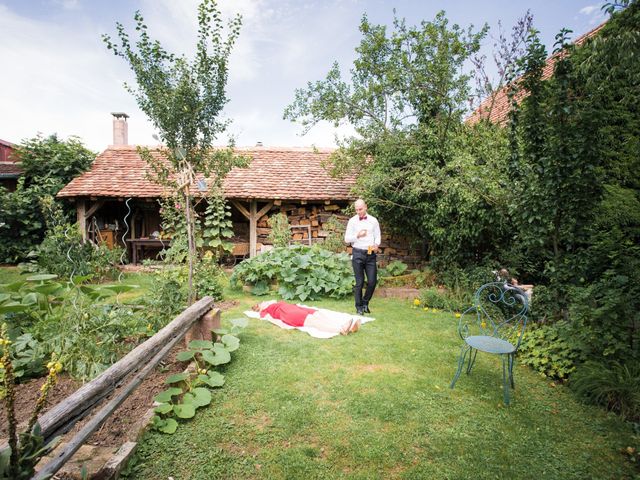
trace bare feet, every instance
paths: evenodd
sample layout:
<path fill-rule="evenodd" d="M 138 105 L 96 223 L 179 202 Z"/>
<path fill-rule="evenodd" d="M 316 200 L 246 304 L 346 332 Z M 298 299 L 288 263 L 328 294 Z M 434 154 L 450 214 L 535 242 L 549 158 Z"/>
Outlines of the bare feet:
<path fill-rule="evenodd" d="M 346 335 L 349 333 L 350 333 L 355 321 L 352 317 L 350 320 L 343 325 L 343 327 L 340 331 L 341 336 L 342 335 Z"/>
<path fill-rule="evenodd" d="M 356 319 L 354 322 L 352 318 L 352 323 L 350 329 L 349 328 L 349 333 L 354 333 L 358 331 L 360 327 L 361 324 L 361 320 L 360 319 Z"/>

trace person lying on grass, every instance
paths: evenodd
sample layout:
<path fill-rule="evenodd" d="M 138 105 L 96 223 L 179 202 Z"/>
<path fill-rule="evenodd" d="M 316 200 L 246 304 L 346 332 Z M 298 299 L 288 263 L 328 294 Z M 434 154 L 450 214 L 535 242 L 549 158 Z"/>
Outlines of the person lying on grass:
<path fill-rule="evenodd" d="M 323 331 L 333 333 L 339 333 L 343 335 L 357 332 L 361 324 L 361 320 L 357 319 L 351 318 L 346 321 L 337 319 L 332 317 L 325 312 L 314 308 L 303 307 L 282 301 L 271 300 L 259 303 L 253 306 L 252 310 L 260 313 L 260 317 L 263 318 L 267 315 L 273 318 L 293 327 L 311 327 Z"/>

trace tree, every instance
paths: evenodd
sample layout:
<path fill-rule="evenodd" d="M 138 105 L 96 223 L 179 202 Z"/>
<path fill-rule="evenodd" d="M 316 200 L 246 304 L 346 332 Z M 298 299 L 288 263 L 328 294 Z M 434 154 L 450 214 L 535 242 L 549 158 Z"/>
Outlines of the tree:
<path fill-rule="evenodd" d="M 365 15 L 360 24 L 361 39 L 349 82 L 342 79 L 338 64 L 333 65 L 325 80 L 309 83 L 306 88 L 297 90 L 294 101 L 284 112 L 285 118 L 302 123 L 305 132 L 319 122 L 348 123 L 356 130 L 356 136 L 342 139 L 340 148 L 333 156 L 333 172 L 337 175 L 357 170 L 359 195 L 366 197 L 370 205 L 386 224 L 411 237 L 427 241 L 432 259 L 463 264 L 485 257 L 505 235 L 503 216 L 493 214 L 497 204 L 502 204 L 503 190 L 497 181 L 501 157 L 506 147 L 505 137 L 489 126 L 480 126 L 472 132 L 461 123 L 470 93 L 469 74 L 464 73 L 464 65 L 477 51 L 487 30 L 486 26 L 474 33 L 472 26 L 465 30 L 456 25 L 451 25 L 441 11 L 431 22 L 423 21 L 417 26 L 408 26 L 404 20 L 395 19 L 390 33 L 385 26 L 371 24 Z"/>
<path fill-rule="evenodd" d="M 39 136 L 24 140 L 16 150 L 15 155 L 19 157 L 22 163 L 23 173 L 14 192 L 9 192 L 0 187 L 0 262 L 14 263 L 26 259 L 27 255 L 43 240 L 47 223 L 41 201 L 55 202 L 54 197 L 64 186 L 76 176 L 89 168 L 96 154 L 85 148 L 81 141 L 75 136 L 63 142 L 54 134 L 48 137 Z M 67 220 L 71 219 L 71 209 L 67 204 L 63 210 Z"/>
<path fill-rule="evenodd" d="M 192 190 L 198 174 L 203 174 L 212 181 L 211 189 L 219 192 L 222 179 L 234 166 L 242 164 L 245 159 L 234 156 L 231 146 L 225 149 L 212 149 L 213 142 L 226 130 L 229 122 L 219 118 L 227 101 L 226 90 L 229 56 L 239 34 L 242 19 L 238 14 L 228 22 L 226 36 L 221 14 L 214 0 L 203 0 L 198 9 L 198 37 L 195 58 L 191 60 L 184 56 L 177 56 L 166 51 L 157 40 L 153 42 L 147 32 L 147 27 L 139 10 L 134 17 L 139 38 L 133 46 L 122 24 L 116 23 L 120 45 L 116 45 L 109 35 L 102 35 L 107 47 L 129 64 L 136 78 L 137 89 L 124 85 L 135 97 L 139 106 L 158 130 L 166 148 L 161 149 L 159 160 L 146 149 L 138 150 L 155 172 L 152 178 L 180 198 L 179 203 L 183 205 L 187 236 L 189 272 L 189 304 L 194 300 L 193 279 L 194 263 L 196 256 L 194 197 Z"/>

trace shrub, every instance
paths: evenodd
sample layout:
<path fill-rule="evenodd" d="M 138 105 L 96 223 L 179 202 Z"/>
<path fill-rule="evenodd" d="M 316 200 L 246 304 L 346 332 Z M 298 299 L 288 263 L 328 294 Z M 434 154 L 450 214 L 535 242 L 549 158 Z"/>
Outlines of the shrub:
<path fill-rule="evenodd" d="M 225 277 L 223 270 L 217 262 L 214 256 L 206 256 L 196 265 L 195 280 L 196 290 L 199 297 L 210 296 L 217 300 L 223 299 L 223 292 Z"/>
<path fill-rule="evenodd" d="M 575 330 L 568 322 L 560 321 L 553 324 L 533 325 L 528 327 L 522 338 L 522 342 L 518 351 L 520 361 L 547 377 L 558 379 L 566 379 L 576 369 L 576 365 L 584 360 L 584 352 L 578 338 L 575 334 Z"/>
<path fill-rule="evenodd" d="M 322 228 L 327 231 L 327 235 L 324 241 L 320 244 L 322 248 L 337 253 L 345 252 L 345 246 L 344 237 L 346 226 L 334 214 L 323 224 Z"/>
<path fill-rule="evenodd" d="M 615 362 L 609 364 L 600 362 L 590 361 L 580 366 L 572 376 L 569 385 L 579 396 L 591 403 L 603 406 L 608 409 L 619 413 L 622 417 L 632 421 L 640 421 L 640 365 L 636 362 L 630 362 L 626 364 Z"/>
<path fill-rule="evenodd" d="M 336 254 L 316 246 L 296 245 L 288 248 L 276 248 L 251 259 L 244 261 L 234 269 L 230 282 L 233 286 L 239 283 L 252 285 L 254 295 L 264 294 L 269 291 L 269 284 L 275 282 L 279 284 L 278 294 L 288 300 L 296 298 L 303 301 L 324 296 L 339 298 L 351 294 L 353 285 L 353 277 L 348 254 Z"/>
<path fill-rule="evenodd" d="M 271 231 L 268 236 L 268 240 L 272 243 L 274 247 L 285 247 L 289 245 L 291 238 L 291 232 L 289 228 L 289 222 L 287 216 L 282 213 L 277 213 L 269 219 L 269 224 L 271 227 Z"/>

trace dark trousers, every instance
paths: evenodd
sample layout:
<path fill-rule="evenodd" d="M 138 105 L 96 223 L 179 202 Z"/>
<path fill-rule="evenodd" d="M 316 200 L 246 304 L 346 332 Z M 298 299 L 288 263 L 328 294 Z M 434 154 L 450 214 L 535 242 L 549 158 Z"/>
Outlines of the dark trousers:
<path fill-rule="evenodd" d="M 368 304 L 372 297 L 377 283 L 377 274 L 376 253 L 368 255 L 366 250 L 353 249 L 352 258 L 352 265 L 354 272 L 356 283 L 354 288 L 355 304 L 357 310 Z M 362 289 L 364 284 L 365 274 L 367 279 L 366 291 L 364 297 L 362 295 Z"/>

